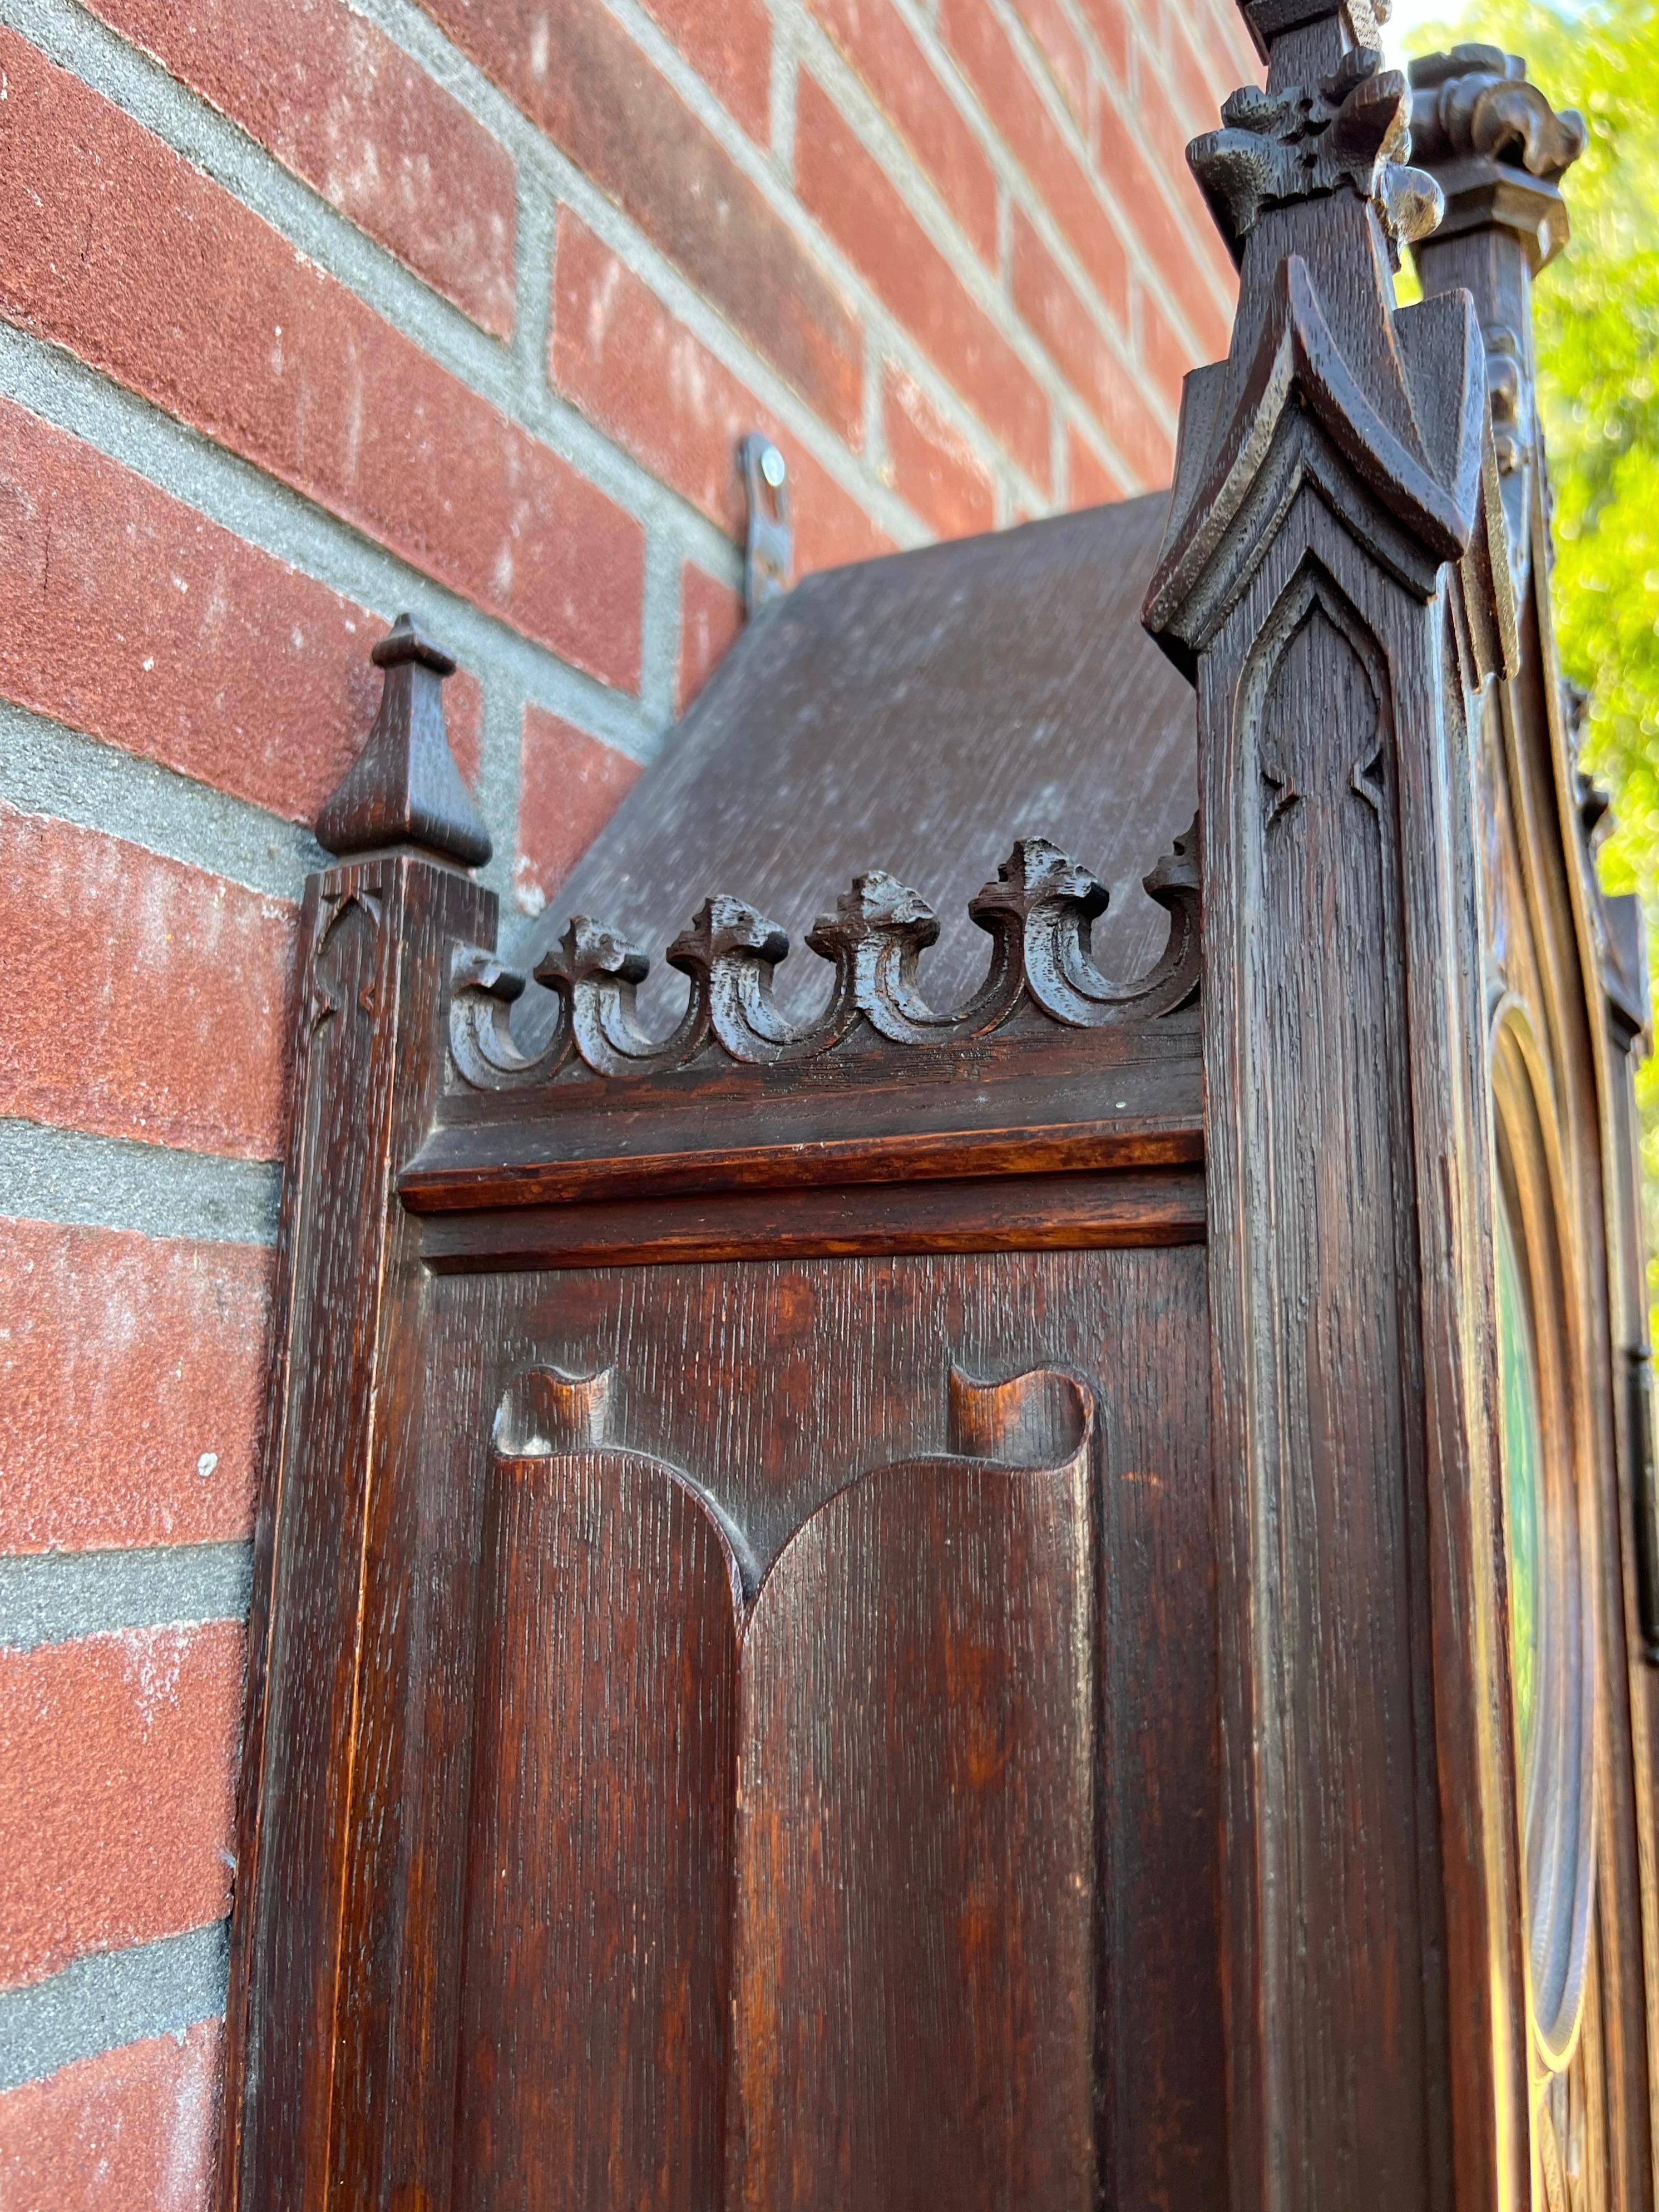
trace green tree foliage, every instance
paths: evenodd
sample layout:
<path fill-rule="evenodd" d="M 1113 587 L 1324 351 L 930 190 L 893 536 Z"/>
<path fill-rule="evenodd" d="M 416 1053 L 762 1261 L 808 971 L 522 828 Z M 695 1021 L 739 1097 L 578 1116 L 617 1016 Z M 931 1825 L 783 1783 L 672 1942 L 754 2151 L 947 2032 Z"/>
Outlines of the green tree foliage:
<path fill-rule="evenodd" d="M 1659 0 L 1472 0 L 1450 22 L 1425 27 L 1409 41 L 1420 52 L 1474 39 L 1526 57 L 1531 76 L 1558 107 L 1577 107 L 1589 125 L 1589 149 L 1564 180 L 1574 231 L 1568 251 L 1540 277 L 1535 296 L 1540 398 L 1554 488 L 1557 559 L 1553 584 L 1563 665 L 1593 695 L 1585 764 L 1612 792 L 1617 825 L 1601 851 L 1608 890 L 1639 891 L 1649 915 L 1650 945 L 1659 917 Z M 1650 1200 L 1650 1282 L 1659 1297 L 1659 1054 L 1638 1077 Z"/>

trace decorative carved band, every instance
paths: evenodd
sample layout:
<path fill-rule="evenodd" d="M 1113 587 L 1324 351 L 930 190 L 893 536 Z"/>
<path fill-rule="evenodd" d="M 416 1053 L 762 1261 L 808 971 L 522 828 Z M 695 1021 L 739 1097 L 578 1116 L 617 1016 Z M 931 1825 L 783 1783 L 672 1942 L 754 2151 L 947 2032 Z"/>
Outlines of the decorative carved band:
<path fill-rule="evenodd" d="M 636 992 L 650 969 L 647 957 L 590 918 L 578 915 L 533 974 L 559 1003 L 553 1036 L 533 1058 L 520 1050 L 508 1018 L 529 978 L 483 950 L 465 947 L 456 954 L 451 1018 L 452 1055 L 463 1078 L 478 1089 L 548 1081 L 575 1061 L 601 1077 L 664 1075 L 716 1051 L 739 1063 L 761 1066 L 810 1060 L 835 1049 L 865 1028 L 896 1046 L 945 1047 L 966 1043 L 1004 1025 L 1027 1005 L 1060 1025 L 1085 1029 L 1156 1019 L 1193 1002 L 1200 983 L 1199 833 L 1197 821 L 1145 880 L 1147 893 L 1170 914 L 1170 939 L 1149 972 L 1127 984 L 1108 980 L 1093 963 L 1091 929 L 1109 904 L 1108 889 L 1045 839 L 1023 839 L 967 911 L 993 942 L 988 975 L 966 1004 L 954 1012 L 936 1012 L 921 996 L 917 963 L 939 934 L 939 920 L 922 896 L 880 871 L 862 875 L 806 935 L 807 946 L 833 967 L 833 980 L 824 1011 L 799 1026 L 791 1023 L 773 1001 L 772 972 L 790 950 L 788 934 L 744 902 L 723 895 L 708 900 L 665 957 L 690 981 L 687 1008 L 668 1036 L 653 1039 L 637 1024 Z"/>

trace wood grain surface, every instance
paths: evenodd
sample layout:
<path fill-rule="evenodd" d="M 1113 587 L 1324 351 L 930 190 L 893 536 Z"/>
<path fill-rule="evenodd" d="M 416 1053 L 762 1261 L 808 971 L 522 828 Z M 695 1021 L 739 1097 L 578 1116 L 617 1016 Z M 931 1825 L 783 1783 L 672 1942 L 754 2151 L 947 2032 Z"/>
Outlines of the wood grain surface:
<path fill-rule="evenodd" d="M 707 1504 L 661 1463 L 610 1449 L 501 1459 L 492 1477 L 480 1589 L 483 1631 L 469 1849 L 454 2204 L 483 2208 L 536 2203 L 706 2211 L 722 2202 L 741 1575 Z"/>
<path fill-rule="evenodd" d="M 947 1251 L 1007 1252 L 1166 1245 L 1203 1241 L 1206 1215 L 1204 1179 L 1199 1170 L 1166 1170 L 866 1185 L 821 1191 L 760 1192 L 447 1212 L 428 1217 L 421 1243 L 424 1258 L 435 1267 L 645 1266 L 665 1261 Z"/>
<path fill-rule="evenodd" d="M 1094 2039 L 1097 2009 L 1097 1665 L 1104 1663 L 1096 1612 L 1095 1493 L 1086 1451 L 1054 1473 L 1024 1473 L 935 1458 L 874 1473 L 818 1510 L 768 1576 L 746 1644 L 736 1982 L 732 2206 L 823 2212 L 853 2203 L 920 2212 L 945 2198 L 965 2212 L 1081 2212 L 1097 2202 Z"/>
<path fill-rule="evenodd" d="M 1223 2163 L 1217 1889 L 1219 1849 L 1203 1254 L 1170 1250 L 728 1263 L 434 1278 L 419 1447 L 429 1504 L 495 1577 L 506 1568 L 503 1511 L 541 1566 L 501 1604 L 475 1600 L 481 1642 L 469 1660 L 465 1622 L 432 1615 L 396 1689 L 410 1713 L 477 1715 L 479 1747 L 468 1764 L 498 1804 L 506 1758 L 494 1637 L 511 1638 L 517 1710 L 543 1700 L 538 1753 L 510 1723 L 526 1774 L 513 1817 L 565 1820 L 561 1835 L 505 1856 L 515 1896 L 548 1898 L 542 1869 L 616 1821 L 631 1825 L 613 1854 L 621 1886 L 635 1843 L 678 1864 L 653 1822 L 702 1815 L 673 1763 L 722 1705 L 714 1595 L 715 1521 L 738 1565 L 757 1652 L 793 1650 L 815 1682 L 845 1681 L 826 1717 L 863 1679 L 843 1651 L 842 1533 L 870 1526 L 863 1572 L 912 1615 L 916 1658 L 947 1647 L 984 1676 L 986 1707 L 1053 1829 L 1032 1864 L 1073 1863 L 1080 1805 L 1091 1839 L 1087 2145 L 1055 2171 L 1090 2170 L 1120 2201 L 1176 2208 L 1218 2187 Z M 437 2196 L 474 2160 L 445 2136 L 445 2110 L 467 2117 L 478 2079 L 455 1993 L 478 1972 L 500 1990 L 479 1947 L 526 1928 L 525 1913 L 484 1902 L 475 1824 L 450 1752 L 427 1809 L 422 1875 L 433 1899 L 410 2034 L 392 2058 L 401 2099 L 432 2115 L 420 2157 Z M 1080 1378 L 1097 1407 L 1089 1469 L 1075 1460 L 1079 1425 L 1035 1402 L 978 1415 L 951 1374 L 997 1381 L 1048 1366 Z M 986 1849 L 986 1881 L 1018 1831 L 1018 1807 L 996 1796 L 984 1820 L 958 1824 L 950 1793 L 912 1794 L 917 1865 Z M 571 1427 L 524 1378 L 536 1371 L 608 1377 L 599 1426 Z M 584 1741 L 613 1746 L 617 1769 L 581 1768 L 581 1790 L 552 1791 L 544 1778 L 569 1754 L 551 1741 L 580 1711 Z M 614 1716 L 553 1686 L 579 1647 L 616 1693 Z M 907 2186 L 967 2186 L 935 2134 L 916 2138 Z M 592 1941 L 592 1885 L 564 1885 L 563 1946 Z M 767 1582 L 795 1538 L 830 1583 L 811 1600 L 799 1575 Z M 1076 1624 L 1086 1594 L 1094 1630 L 1055 1656 L 1049 1600 Z M 950 1781 L 963 1753 L 941 1714 L 927 1773 Z M 640 1527 L 658 1531 L 651 1574 L 627 1522 L 604 1500 L 621 1483 Z M 941 1992 L 961 1988 L 962 1958 L 933 1984 L 932 2032 L 944 2035 Z M 657 1653 L 647 1712 L 632 1705 L 641 1650 Z M 696 1711 L 676 1723 L 666 1711 L 671 1684 L 690 1684 Z M 552 2032 L 557 2008 L 538 2005 L 523 1983 L 532 2036 Z M 1045 1729 L 1075 1752 L 1063 1787 Z M 547 1533 L 557 1528 L 565 1571 L 547 1566 Z M 592 1556 L 568 1550 L 580 1526 L 597 1535 Z M 696 1616 L 696 1669 L 663 1655 L 688 1650 Z M 1031 1956 L 1062 1935 L 1030 1925 Z M 787 1638 L 765 1625 L 787 1596 Z M 1021 1926 L 1017 1893 L 996 1929 Z M 539 1632 L 508 1625 L 538 1605 Z M 858 2043 L 860 2065 L 896 2044 Z M 809 2038 L 823 2004 L 803 1996 Z"/>

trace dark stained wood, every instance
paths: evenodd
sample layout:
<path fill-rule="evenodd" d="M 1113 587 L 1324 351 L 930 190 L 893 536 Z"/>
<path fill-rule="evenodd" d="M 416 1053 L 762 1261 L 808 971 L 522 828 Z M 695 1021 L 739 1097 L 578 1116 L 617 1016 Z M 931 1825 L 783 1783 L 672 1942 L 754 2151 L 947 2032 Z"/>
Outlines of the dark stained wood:
<path fill-rule="evenodd" d="M 374 1686 L 386 1651 L 362 1565 L 409 1400 L 408 1364 L 419 1352 L 414 1224 L 390 1202 L 392 1167 L 433 1114 L 441 945 L 481 926 L 483 896 L 458 873 L 401 854 L 328 871 L 307 892 L 296 1113 L 289 1188 L 278 1268 L 282 1313 L 266 1485 L 256 1538 L 258 1589 L 250 1627 L 250 1698 L 239 1819 L 236 1943 L 228 2017 L 231 2051 L 222 2158 L 226 2202 L 323 2202 L 347 2148 L 333 2116 L 356 2111 L 360 2130 L 379 2109 L 371 2092 L 383 2030 L 365 1980 L 355 1878 L 367 1840 L 391 1846 L 400 1807 L 394 1782 L 386 1826 L 366 1804 L 377 1784 Z"/>
<path fill-rule="evenodd" d="M 1428 1761 L 1412 1692 L 1425 1631 L 1420 1607 L 1422 1443 L 1412 1424 L 1421 1360 L 1408 1310 L 1417 1265 L 1405 1133 L 1410 1126 L 1397 742 L 1380 653 L 1343 599 L 1313 580 L 1269 609 L 1287 571 L 1275 562 L 1263 569 L 1261 611 L 1272 627 L 1243 719 L 1255 822 L 1241 826 L 1242 863 L 1259 901 L 1245 975 L 1253 1162 L 1266 1194 L 1298 1190 L 1295 1207 L 1268 1200 L 1254 1258 L 1274 1299 L 1273 1365 L 1255 1386 L 1274 1406 L 1274 1489 L 1256 1505 L 1303 1571 L 1288 1576 L 1273 1627 L 1279 1679 L 1269 1696 L 1295 1721 L 1284 1740 L 1286 1830 L 1278 1845 L 1297 1872 L 1279 1910 L 1303 1925 L 1263 1931 L 1291 1972 L 1277 1995 L 1319 2033 L 1269 2062 L 1297 2067 L 1297 2133 L 1310 2203 L 1432 2203 L 1444 2188 L 1433 2167 L 1446 2118 L 1434 2110 L 1442 2049 L 1437 1991 L 1419 1980 L 1420 1931 L 1436 1917 L 1434 1840 L 1401 1779 Z M 1385 1602 L 1344 1605 L 1342 1593 L 1389 1593 Z M 1351 2167 L 1361 2143 L 1371 2145 L 1363 2180 Z"/>
<path fill-rule="evenodd" d="M 1214 1887 L 1217 1834 L 1211 1514 L 1205 1448 L 1204 1262 L 1200 1251 L 1033 1255 L 1012 1294 L 1007 1261 L 989 1257 L 655 1268 L 440 1279 L 425 1347 L 431 1384 L 414 1401 L 428 1522 L 457 1523 L 459 1557 L 496 1557 L 485 1529 L 493 1437 L 544 1479 L 543 1444 L 616 1468 L 674 1466 L 714 1493 L 748 1587 L 756 1587 L 796 1529 L 862 1468 L 962 1450 L 1051 1466 L 1072 1448 L 1077 1425 L 1042 1401 L 978 1419 L 950 1374 L 1018 1376 L 1048 1355 L 1089 1380 L 1098 1407 L 1096 1494 L 1111 1573 L 1103 1576 L 1098 1765 L 1097 1808 L 1113 1887 L 1100 1900 L 1101 1993 L 1095 2044 L 1103 2111 L 1097 2140 L 1127 2204 L 1212 2202 L 1221 2170 L 1219 2009 Z M 398 1678 L 384 1690 L 409 1717 L 404 1784 L 423 1822 L 422 1867 L 393 1865 L 365 1931 L 420 1928 L 397 1978 L 412 1982 L 386 2063 L 403 2118 L 395 2126 L 406 2185 L 443 2197 L 458 2166 L 444 2116 L 455 2113 L 463 1870 L 472 1849 L 451 1721 L 431 1718 L 471 1701 L 483 1718 L 492 1704 L 465 1653 L 466 1573 L 447 1600 L 432 1534 L 390 1530 L 383 1572 L 393 1591 L 422 1558 L 408 1590 L 425 1621 L 397 1642 Z M 573 1376 L 611 1372 L 603 1424 L 586 1425 L 523 1383 L 537 1364 Z M 651 1792 L 638 1729 L 628 1769 L 641 1803 Z M 404 1888 L 417 1882 L 426 1909 L 416 1924 Z"/>
<path fill-rule="evenodd" d="M 1438 187 L 1404 166 L 1410 94 L 1346 4 L 1304 3 L 1254 12 L 1269 61 L 1267 93 L 1237 96 L 1191 161 L 1241 260 L 1241 303 L 1230 361 L 1188 380 L 1170 526 L 1147 599 L 1148 623 L 1199 685 L 1206 1091 L 1225 1788 L 1231 2203 L 1284 2212 L 1497 2203 L 1523 2162 L 1528 2087 L 1520 2000 L 1512 1784 L 1492 1697 L 1469 1652 L 1496 1640 L 1487 1110 L 1480 1015 L 1470 694 L 1509 667 L 1515 626 L 1477 331 L 1468 300 L 1452 295 L 1395 311 L 1389 267 L 1438 216 Z"/>
<path fill-rule="evenodd" d="M 386 1467 L 398 1463 L 419 1352 L 419 1296 L 413 1225 L 391 1200 L 393 1168 L 431 1122 L 440 1087 L 447 946 L 493 925 L 493 902 L 459 872 L 404 852 L 386 852 L 313 877 L 306 896 L 293 1116 L 277 1267 L 279 1324 L 266 1442 L 266 1476 L 256 1529 L 246 1731 L 239 1782 L 237 1875 L 220 2175 L 225 2203 L 326 2202 L 341 2172 L 377 2172 L 376 2123 L 386 2034 L 386 1993 L 366 1969 L 360 1883 L 366 1856 L 398 1847 L 402 1818 L 420 1821 L 416 1806 L 374 1802 L 387 1778 L 376 1697 L 390 1642 L 381 1633 L 386 1589 L 363 1578 L 364 1555 L 386 1514 Z M 416 669 L 401 643 L 378 656 L 387 674 L 377 734 L 396 727 Z M 436 663 L 424 663 L 428 741 L 446 744 Z M 369 1952 L 383 1966 L 398 1952 L 396 1939 Z"/>
<path fill-rule="evenodd" d="M 532 1440 L 551 1449 L 499 1459 L 492 1480 L 479 1593 L 483 1626 L 471 1820 L 455 2206 L 612 2205 L 702 2212 L 721 2201 L 741 1570 L 714 1515 L 677 1472 L 651 1460 L 557 1434 Z"/>
<path fill-rule="evenodd" d="M 765 1583 L 747 1638 L 736 1968 L 732 2206 L 827 2212 L 851 2203 L 926 2212 L 945 2194 L 961 2212 L 1070 2212 L 1096 2203 L 1097 1826 L 1097 1573 L 1091 1403 L 1076 1391 L 1079 1431 L 1069 1459 L 1046 1473 L 934 1457 L 872 1473 L 822 1507 L 786 1548 Z"/>
<path fill-rule="evenodd" d="M 684 1006 L 659 1023 L 641 1022 L 640 988 L 651 973 L 651 957 L 610 924 L 578 914 L 528 974 L 504 964 L 494 947 L 468 949 L 454 960 L 451 1051 L 462 1082 L 483 1093 L 586 1089 L 582 1072 L 633 1086 L 730 1063 L 757 1073 L 822 1067 L 831 1082 L 845 1061 L 855 1066 L 878 1044 L 927 1053 L 965 1054 L 1005 1030 L 1044 1034 L 1051 1024 L 1087 1033 L 1143 1030 L 1190 1006 L 1200 986 L 1200 832 L 1194 822 L 1143 878 L 1143 891 L 1166 915 L 1164 947 L 1147 969 L 1125 979 L 1107 976 L 1094 957 L 1094 927 L 1110 904 L 1110 889 L 1047 839 L 1021 838 L 968 906 L 969 917 L 990 939 L 985 974 L 960 1004 L 939 1003 L 921 989 L 918 963 L 939 936 L 939 919 L 920 892 L 883 871 L 864 871 L 806 933 L 807 947 L 828 965 L 811 1012 L 792 1014 L 778 1000 L 775 970 L 789 951 L 788 933 L 751 905 L 725 892 L 704 899 L 689 925 L 666 946 L 665 962 L 688 979 Z"/>
<path fill-rule="evenodd" d="M 422 1240 L 422 1256 L 434 1267 L 577 1267 L 833 1255 L 1022 1251 L 1170 1245 L 1202 1241 L 1207 1217 L 1203 1176 L 1194 1170 L 1120 1171 L 967 1181 L 922 1181 L 896 1191 L 877 1183 L 807 1194 L 730 1193 L 714 1196 L 522 1206 L 429 1217 Z"/>
<path fill-rule="evenodd" d="M 1096 1805 L 1112 1886 L 1098 1898 L 1103 1951 L 1096 2049 L 1103 2111 L 1097 2139 L 1122 2203 L 1172 2207 L 1212 2200 L 1222 2173 L 1220 2020 L 1216 1912 L 1212 1530 L 1205 1440 L 1206 1382 L 1203 1254 L 1189 1250 L 756 1263 L 438 1279 L 427 1358 L 446 1386 L 424 1403 L 422 1459 L 431 1482 L 476 1490 L 498 1401 L 530 1364 L 579 1375 L 611 1370 L 607 1432 L 613 1446 L 681 1468 L 713 1495 L 757 1586 L 798 1529 L 864 1468 L 967 1449 L 1043 1466 L 1065 1458 L 1077 1431 L 1043 1408 L 975 1428 L 950 1374 L 1009 1378 L 1047 1362 L 1086 1379 L 1098 1405 L 1097 1492 L 1103 1556 L 1098 1774 Z M 436 1990 L 424 2033 L 398 2062 L 407 2098 L 441 2112 L 448 2028 Z M 451 1698 L 465 1665 L 441 1639 L 415 1667 L 404 1694 L 414 1707 Z M 447 1821 L 432 1825 L 433 1850 L 465 1854 L 465 1816 L 452 1786 Z M 429 1940 L 447 1954 L 441 1914 Z"/>
<path fill-rule="evenodd" d="M 416 1211 L 765 1188 L 781 1188 L 994 1174 L 1014 1176 L 1089 1169 L 1187 1164 L 1202 1159 L 1202 1069 L 1197 1018 L 1188 1012 L 1146 1024 L 1095 1031 L 1021 1024 L 919 1061 L 909 1049 L 888 1046 L 782 1068 L 736 1068 L 715 1060 L 666 1077 L 601 1085 L 577 1078 L 520 1094 L 451 1089 L 436 1127 L 399 1182 L 405 1202 Z M 928 1093 L 926 1114 L 916 1112 L 918 1078 Z"/>
<path fill-rule="evenodd" d="M 1051 838 L 1109 885 L 1114 902 L 1095 933 L 1100 963 L 1112 975 L 1139 973 L 1163 943 L 1164 921 L 1139 882 L 1192 822 L 1195 797 L 1192 696 L 1141 632 L 1139 602 L 1163 525 L 1164 500 L 1152 497 L 809 577 L 749 626 L 672 740 L 567 882 L 533 938 L 533 954 L 554 946 L 571 915 L 589 913 L 647 949 L 666 944 L 714 890 L 748 901 L 799 942 L 859 871 L 882 870 L 924 893 L 941 920 L 940 940 L 921 962 L 921 986 L 938 1006 L 960 1003 L 985 970 L 985 945 L 966 909 L 1019 836 Z M 779 1000 L 793 1013 L 819 992 L 810 962 L 791 957 L 778 972 Z M 669 1002 L 653 983 L 644 996 L 653 1013 Z"/>
<path fill-rule="evenodd" d="M 441 684 L 457 665 L 404 614 L 371 653 L 386 678 L 379 715 L 367 744 L 317 817 L 317 836 L 326 850 L 341 856 L 408 844 L 467 866 L 481 865 L 490 857 L 491 842 L 449 748 L 441 698 Z"/>

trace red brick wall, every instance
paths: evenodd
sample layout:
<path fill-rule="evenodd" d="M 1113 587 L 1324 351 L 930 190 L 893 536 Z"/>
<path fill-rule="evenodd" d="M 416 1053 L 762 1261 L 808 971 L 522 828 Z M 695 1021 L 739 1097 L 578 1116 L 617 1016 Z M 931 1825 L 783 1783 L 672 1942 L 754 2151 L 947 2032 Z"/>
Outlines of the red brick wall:
<path fill-rule="evenodd" d="M 305 826 L 366 732 L 375 692 L 367 648 L 405 605 L 460 659 L 449 697 L 457 750 L 497 842 L 489 872 L 515 928 L 546 902 L 738 629 L 738 437 L 763 428 L 788 457 L 803 569 L 1121 495 L 1166 481 L 1182 373 L 1225 346 L 1233 280 L 1185 173 L 1182 147 L 1254 64 L 1231 0 L 13 0 L 0 33 L 0 2198 L 11 2212 L 204 2204 L 215 2120 L 233 1782 L 298 896 L 313 854 Z"/>

